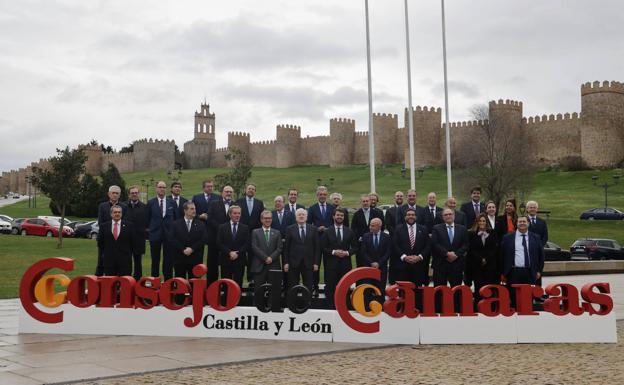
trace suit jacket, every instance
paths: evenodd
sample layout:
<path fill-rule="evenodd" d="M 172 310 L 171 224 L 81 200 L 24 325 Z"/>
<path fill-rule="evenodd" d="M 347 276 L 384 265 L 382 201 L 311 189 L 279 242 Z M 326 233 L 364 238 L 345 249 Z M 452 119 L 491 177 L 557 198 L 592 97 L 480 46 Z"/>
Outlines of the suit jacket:
<path fill-rule="evenodd" d="M 469 231 L 469 247 L 467 259 L 467 268 L 471 271 L 486 271 L 492 273 L 492 275 L 498 271 L 499 267 L 498 254 L 499 256 L 499 240 L 496 233 L 493 230 L 486 239 L 484 244 L 477 232 Z M 484 258 L 487 264 L 483 266 L 482 261 Z"/>
<path fill-rule="evenodd" d="M 536 216 L 535 221 L 536 221 L 535 225 L 533 225 L 529 217 L 529 230 L 539 236 L 541 240 L 543 246 L 545 246 L 548 240 L 548 230 L 546 222 L 542 219 Z"/>
<path fill-rule="evenodd" d="M 112 221 L 105 222 L 100 226 L 98 240 L 97 240 L 99 248 L 102 250 L 102 255 L 104 259 L 104 264 L 106 265 L 108 261 L 112 261 L 122 259 L 126 259 L 127 261 L 131 261 L 133 251 L 136 246 L 136 235 L 134 227 L 131 223 L 122 219 L 119 226 L 119 232 L 117 240 L 114 239 L 112 232 Z"/>
<path fill-rule="evenodd" d="M 326 201 L 325 208 L 325 216 L 321 215 L 320 204 L 318 202 L 308 207 L 308 216 L 307 223 L 313 225 L 317 227 L 323 226 L 327 228 L 333 224 L 333 213 L 335 208 L 336 207 Z"/>
<path fill-rule="evenodd" d="M 537 278 L 536 274 L 543 271 L 544 265 L 544 251 L 539 236 L 528 231 L 528 249 L 530 261 L 530 268 L 531 277 L 534 283 Z M 503 238 L 501 248 L 501 275 L 508 276 L 514 265 L 515 257 L 515 240 L 516 232 L 507 234 Z"/>
<path fill-rule="evenodd" d="M 383 211 L 379 209 L 375 208 L 369 208 L 369 221 L 367 222 L 365 218 L 364 212 L 362 208 L 359 208 L 354 214 L 351 223 L 351 228 L 355 233 L 358 240 L 366 233 L 370 231 L 369 227 L 370 221 L 374 218 L 378 218 L 382 220 L 382 232 L 384 228 L 384 218 Z"/>
<path fill-rule="evenodd" d="M 100 227 L 104 223 L 112 220 L 110 212 L 112 205 L 111 201 L 101 202 L 98 208 L 98 218 L 97 222 Z M 126 215 L 125 210 L 126 208 L 124 204 L 120 202 L 116 204 L 122 207 L 122 218 Z"/>
<path fill-rule="evenodd" d="M 356 254 L 358 247 L 358 239 L 353 231 L 348 227 L 343 224 L 341 234 L 341 240 L 339 241 L 336 234 L 336 229 L 334 225 L 330 226 L 323 234 L 321 238 L 321 245 L 323 253 L 324 262 L 324 270 L 337 270 L 340 268 L 350 269 L 352 266 L 350 256 Z M 347 250 L 349 253 L 349 257 L 339 257 L 332 254 L 332 250 Z"/>
<path fill-rule="evenodd" d="M 247 253 L 250 247 L 250 234 L 249 227 L 239 221 L 237 228 L 236 236 L 232 237 L 232 229 L 229 221 L 219 226 L 217 237 L 217 242 L 219 249 L 219 264 L 223 265 L 228 264 L 236 265 L 240 264 L 244 265 Z M 237 259 L 233 261 L 229 259 L 229 253 L 232 251 L 238 251 L 239 255 Z"/>
<path fill-rule="evenodd" d="M 156 197 L 149 200 L 147 206 L 149 240 L 154 242 L 161 241 L 165 241 L 167 238 L 167 232 L 174 219 L 175 212 L 174 203 L 170 198 L 166 197 L 165 200 L 165 210 L 166 212 L 164 218 L 161 213 L 159 198 Z"/>
<path fill-rule="evenodd" d="M 363 266 L 370 267 L 373 262 L 379 263 L 380 270 L 387 270 L 388 266 L 388 262 L 392 249 L 392 245 L 390 237 L 387 233 L 380 231 L 379 245 L 376 249 L 374 246 L 374 241 L 373 234 L 369 232 L 363 235 L 358 256 L 358 266 Z"/>
<path fill-rule="evenodd" d="M 306 224 L 306 235 L 304 240 L 301 239 L 299 231 L 299 225 L 296 223 L 287 228 L 283 251 L 284 264 L 288 264 L 294 267 L 303 264 L 305 268 L 311 270 L 314 264 L 320 265 L 321 251 L 318 230 L 314 225 Z"/>
<path fill-rule="evenodd" d="M 466 215 L 466 225 L 469 229 L 472 226 L 476 218 L 473 202 L 471 199 L 469 202 L 466 202 L 461 205 L 460 210 L 461 211 Z M 484 213 L 485 211 L 485 204 L 482 202 L 480 202 L 480 209 L 479 213 Z"/>
<path fill-rule="evenodd" d="M 208 214 L 209 212 L 211 202 L 217 201 L 222 199 L 220 195 L 212 193 L 208 195 L 208 199 L 206 199 L 205 195 L 202 191 L 202 193 L 192 196 L 192 201 L 195 205 L 196 209 L 196 216 L 198 217 L 202 214 Z M 205 221 L 206 225 L 209 221 Z"/>
<path fill-rule="evenodd" d="M 277 210 L 273 210 L 272 215 L 272 222 L 271 227 L 279 231 L 282 239 L 285 239 L 286 233 L 287 228 L 292 225 L 296 223 L 295 217 L 293 213 L 284 209 L 283 211 L 282 220 L 280 224 L 278 213 L 277 214 Z"/>
<path fill-rule="evenodd" d="M 278 230 L 271 228 L 269 235 L 269 242 L 266 241 L 263 227 L 252 230 L 251 239 L 251 248 L 253 256 L 251 259 L 251 266 L 250 268 L 252 273 L 257 273 L 261 272 L 267 258 L 271 256 L 272 262 L 269 266 L 274 269 L 281 269 L 280 258 L 283 244 L 281 234 Z"/>
<path fill-rule="evenodd" d="M 290 206 L 290 202 L 285 202 L 285 207 L 283 208 L 287 211 L 291 211 Z M 297 209 L 301 208 L 305 209 L 305 206 L 298 203 L 295 204 L 296 208 Z M 295 214 L 294 211 L 293 214 Z"/>
<path fill-rule="evenodd" d="M 133 224 L 136 232 L 137 242 L 136 249 L 133 251 L 137 254 L 145 254 L 145 241 L 147 238 L 148 229 L 147 208 L 146 204 L 138 200 L 133 206 L 132 201 L 124 202 L 125 212 L 122 218 Z"/>
<path fill-rule="evenodd" d="M 181 196 L 179 196 L 179 201 L 177 205 L 176 204 L 174 198 L 173 200 L 173 196 L 169 196 L 168 198 L 170 198 L 174 205 L 174 220 L 181 219 L 179 218 L 184 218 L 184 211 L 183 207 L 184 203 L 188 201 L 187 199 Z"/>
<path fill-rule="evenodd" d="M 208 212 L 208 219 L 207 226 L 208 224 L 207 235 L 207 242 L 210 244 L 215 243 L 217 239 L 217 234 L 220 226 L 224 223 L 229 222 L 229 218 L 226 212 L 225 205 L 223 198 L 218 198 L 220 199 L 211 201 Z"/>
<path fill-rule="evenodd" d="M 428 233 L 431 234 L 433 226 L 438 224 L 443 223 L 442 215 L 443 209 L 439 207 L 435 206 L 435 216 L 431 213 L 431 209 L 428 205 L 421 208 L 421 215 L 417 217 L 417 222 L 424 225 L 427 229 Z"/>
<path fill-rule="evenodd" d="M 386 228 L 389 232 L 392 235 L 397 227 L 404 223 L 405 223 L 404 214 L 402 210 L 402 206 L 396 206 L 396 205 L 386 210 L 384 223 Z"/>
<path fill-rule="evenodd" d="M 190 232 L 187 227 L 185 218 L 181 218 L 172 223 L 169 233 L 169 241 L 173 250 L 173 257 L 174 263 L 183 263 L 187 262 L 193 265 L 202 263 L 203 259 L 203 254 L 206 237 L 206 227 L 203 221 L 193 218 Z M 190 247 L 193 251 L 192 255 L 187 256 L 182 253 L 186 247 Z"/>
<path fill-rule="evenodd" d="M 464 212 L 462 211 L 454 210 L 455 216 L 455 218 L 454 223 L 463 225 L 469 228 L 466 222 L 466 216 Z"/>
<path fill-rule="evenodd" d="M 422 225 L 416 224 L 415 243 L 412 249 L 409 238 L 409 231 L 407 223 L 397 227 L 393 235 L 393 246 L 394 248 L 390 262 L 390 268 L 399 270 L 414 266 L 422 271 L 428 278 L 429 270 L 428 272 L 431 256 L 431 240 L 426 228 Z M 399 258 L 403 255 L 422 255 L 423 261 L 413 265 L 403 261 Z"/>
<path fill-rule="evenodd" d="M 431 236 L 432 246 L 432 257 L 433 255 L 432 266 L 434 269 L 438 268 L 446 264 L 447 252 L 454 251 L 458 257 L 452 264 L 458 263 L 463 266 L 465 266 L 465 259 L 468 248 L 468 233 L 466 227 L 461 225 L 454 225 L 454 233 L 453 242 L 451 243 L 449 239 L 447 230 L 446 223 L 441 223 L 433 227 Z"/>
<path fill-rule="evenodd" d="M 496 228 L 499 235 L 500 240 L 501 239 L 507 234 L 508 234 L 508 226 L 506 213 L 497 217 Z M 514 227 L 516 226 L 515 219 L 514 221 Z"/>
<path fill-rule="evenodd" d="M 263 202 L 255 197 L 254 196 L 253 208 L 250 216 L 247 204 L 247 198 L 248 197 L 244 196 L 236 201 L 236 205 L 241 206 L 241 215 L 240 222 L 247 225 L 249 227 L 249 231 L 258 228 L 262 226 L 260 219 L 260 215 L 265 208 Z"/>

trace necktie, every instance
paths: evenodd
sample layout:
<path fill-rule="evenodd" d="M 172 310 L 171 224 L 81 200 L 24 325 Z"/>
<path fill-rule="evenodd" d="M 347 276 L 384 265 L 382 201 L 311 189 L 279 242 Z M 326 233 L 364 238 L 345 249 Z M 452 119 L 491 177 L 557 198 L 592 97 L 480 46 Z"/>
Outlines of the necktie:
<path fill-rule="evenodd" d="M 113 236 L 116 241 L 118 238 L 119 232 L 118 223 L 116 222 L 114 222 L 113 231 Z"/>
<path fill-rule="evenodd" d="M 341 227 L 337 227 L 337 239 L 340 244 L 342 241 Z"/>
<path fill-rule="evenodd" d="M 532 217 L 531 219 L 532 225 L 535 225 L 536 224 L 536 220 L 535 217 Z"/>
<path fill-rule="evenodd" d="M 477 202 L 476 204 L 475 202 L 474 207 L 475 216 L 478 216 L 480 213 L 480 206 Z"/>
<path fill-rule="evenodd" d="M 162 198 L 160 198 L 160 209 L 162 217 L 166 216 L 165 215 L 164 208 L 164 203 Z"/>
<path fill-rule="evenodd" d="M 409 227 L 409 236 L 410 246 L 413 250 L 415 243 L 415 239 L 414 226 L 412 225 L 407 227 Z"/>
<path fill-rule="evenodd" d="M 374 248 L 377 249 L 378 249 L 379 243 L 378 234 L 374 234 Z"/>
<path fill-rule="evenodd" d="M 175 198 L 176 208 L 179 208 L 179 202 L 178 197 Z"/>
<path fill-rule="evenodd" d="M 290 211 L 294 214 L 296 210 L 296 205 L 294 204 L 292 204 L 290 205 L 291 209 Z"/>
<path fill-rule="evenodd" d="M 236 236 L 237 230 L 237 223 L 233 223 L 232 234 L 233 240 Z"/>
<path fill-rule="evenodd" d="M 452 244 L 454 237 L 454 235 L 453 226 L 449 226 L 451 225 L 447 226 L 449 240 L 451 244 Z"/>
<path fill-rule="evenodd" d="M 253 208 L 253 199 L 248 199 L 247 202 L 249 216 L 253 215 L 252 214 Z"/>
<path fill-rule="evenodd" d="M 265 240 L 268 246 L 269 243 L 269 230 L 267 230 L 265 229 L 264 233 L 265 237 Z"/>
<path fill-rule="evenodd" d="M 189 220 L 185 221 L 187 222 L 187 229 L 190 233 L 191 227 L 191 221 Z"/>
<path fill-rule="evenodd" d="M 206 194 L 205 193 L 205 197 L 206 203 L 209 203 L 210 199 L 210 195 Z"/>
<path fill-rule="evenodd" d="M 368 226 L 369 222 L 369 216 L 370 218 L 369 210 L 364 210 L 364 214 L 366 223 Z"/>
<path fill-rule="evenodd" d="M 530 261 L 527 244 L 526 238 L 526 234 L 522 234 L 522 244 L 524 251 L 524 267 L 527 268 L 530 266 Z"/>
<path fill-rule="evenodd" d="M 435 219 L 435 210 L 432 208 L 430 208 L 431 214 L 434 219 Z"/>
<path fill-rule="evenodd" d="M 302 225 L 300 228 L 300 236 L 302 241 L 305 240 L 306 233 L 305 235 L 305 229 Z"/>
<path fill-rule="evenodd" d="M 281 226 L 282 220 L 283 212 L 281 211 L 278 212 L 278 217 L 279 223 Z"/>

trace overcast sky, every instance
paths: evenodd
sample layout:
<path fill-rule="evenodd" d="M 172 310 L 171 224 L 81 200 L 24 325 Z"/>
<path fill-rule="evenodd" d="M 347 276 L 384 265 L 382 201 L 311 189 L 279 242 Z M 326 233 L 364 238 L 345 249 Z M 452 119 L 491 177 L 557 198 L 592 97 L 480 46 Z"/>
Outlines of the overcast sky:
<path fill-rule="evenodd" d="M 274 1 L 102 1 L 0 0 L 0 171 L 22 167 L 39 158 L 53 155 L 56 148 L 95 140 L 118 149 L 136 139 L 147 137 L 174 139 L 180 148 L 192 137 L 194 112 L 206 97 L 217 120 L 217 147 L 227 146 L 227 131 L 250 131 L 252 141 L 274 139 L 276 124 L 300 124 L 303 135 L 328 135 L 330 117 L 356 118 L 356 130 L 367 130 L 367 110 L 364 2 L 352 0 Z M 524 116 L 580 111 L 580 83 L 596 80 L 624 80 L 624 6 L 621 1 L 544 1 L 446 0 L 451 121 L 470 120 L 469 107 L 499 98 L 524 101 Z M 370 0 L 374 112 L 402 113 L 407 101 L 403 0 Z M 440 0 L 411 1 L 410 5 L 413 105 L 443 106 Z"/>

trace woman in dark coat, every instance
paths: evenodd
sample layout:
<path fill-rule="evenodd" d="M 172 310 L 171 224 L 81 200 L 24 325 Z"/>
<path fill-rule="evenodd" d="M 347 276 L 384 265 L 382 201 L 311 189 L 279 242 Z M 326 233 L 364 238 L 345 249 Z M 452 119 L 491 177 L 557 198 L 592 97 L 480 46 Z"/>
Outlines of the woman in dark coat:
<path fill-rule="evenodd" d="M 475 288 L 475 300 L 478 301 L 480 297 L 479 292 L 480 288 L 488 284 L 500 284 L 500 276 L 498 259 L 499 243 L 498 237 L 492 230 L 486 213 L 481 213 L 477 218 L 469 231 L 469 248 L 467 256 L 467 268 L 472 276 Z"/>
<path fill-rule="evenodd" d="M 515 199 L 507 199 L 505 202 L 505 206 L 503 214 L 497 218 L 496 231 L 498 232 L 500 240 L 505 234 L 516 232 L 517 211 Z"/>

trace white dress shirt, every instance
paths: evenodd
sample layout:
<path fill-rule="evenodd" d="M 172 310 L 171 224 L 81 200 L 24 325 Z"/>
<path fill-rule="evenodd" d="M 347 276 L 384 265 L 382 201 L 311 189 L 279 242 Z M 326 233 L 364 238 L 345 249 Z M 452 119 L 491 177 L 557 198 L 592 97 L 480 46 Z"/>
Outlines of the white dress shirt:
<path fill-rule="evenodd" d="M 525 263 L 524 250 L 522 243 L 522 233 L 518 230 L 516 230 L 515 237 L 515 243 L 514 266 L 517 267 L 525 267 Z M 525 234 L 527 250 L 528 253 L 529 247 L 529 236 L 528 230 Z"/>

